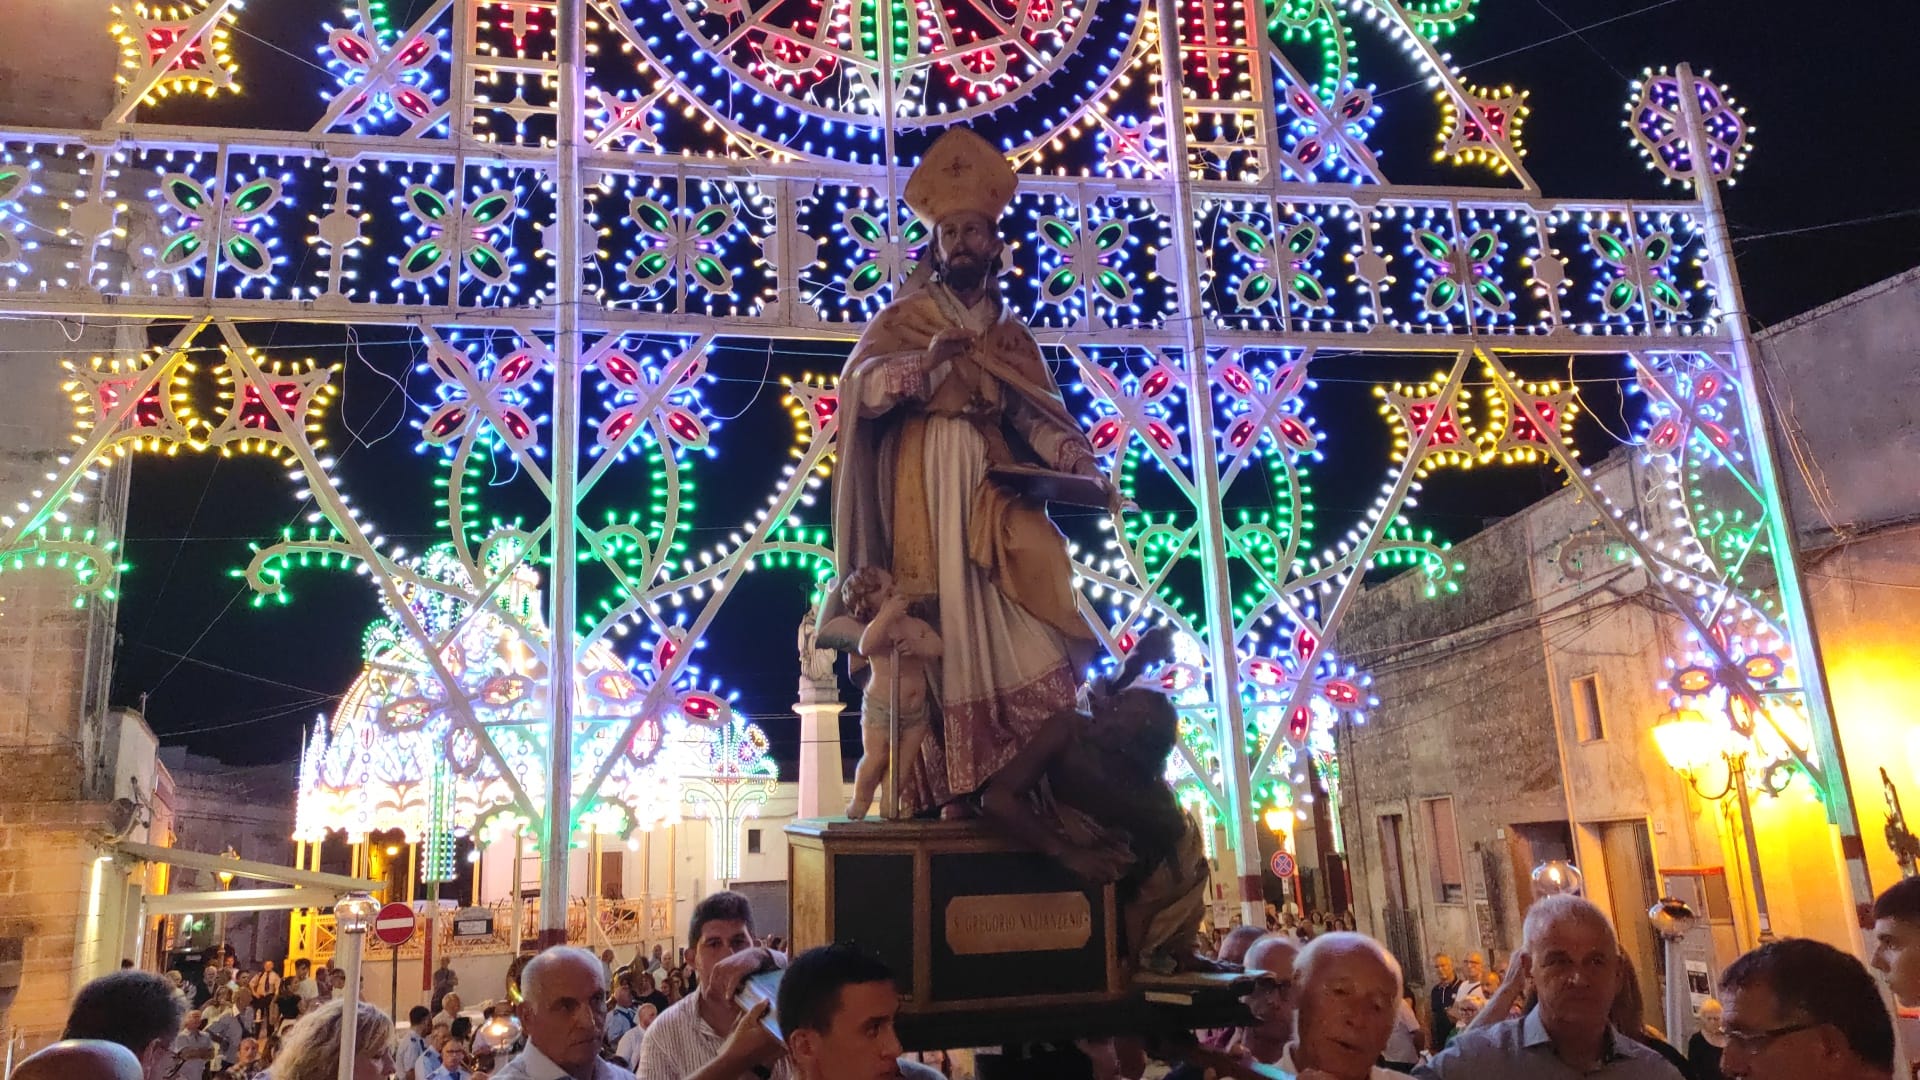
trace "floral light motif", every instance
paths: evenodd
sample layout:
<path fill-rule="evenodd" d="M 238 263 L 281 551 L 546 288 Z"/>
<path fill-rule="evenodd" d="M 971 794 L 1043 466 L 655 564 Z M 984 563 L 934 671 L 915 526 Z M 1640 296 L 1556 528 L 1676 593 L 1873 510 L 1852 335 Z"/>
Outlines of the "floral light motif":
<path fill-rule="evenodd" d="M 1507 85 L 1490 91 L 1469 86 L 1464 88 L 1470 108 L 1463 111 L 1445 90 L 1437 92 L 1444 116 L 1434 160 L 1444 160 L 1456 165 L 1483 165 L 1504 176 L 1513 165 L 1506 151 L 1510 149 L 1513 156 L 1525 156 L 1521 130 L 1531 110 L 1527 102 L 1528 93 Z"/>
<path fill-rule="evenodd" d="M 1360 172 L 1373 173 L 1377 165 L 1365 142 L 1382 113 L 1370 86 L 1348 85 L 1333 97 L 1330 107 L 1305 87 L 1285 87 L 1285 101 L 1292 115 L 1286 130 L 1288 167 L 1297 179 L 1310 180 L 1323 169 L 1344 180 Z"/>
<path fill-rule="evenodd" d="M 706 372 L 706 354 L 700 353 L 684 366 L 671 387 L 661 385 L 661 371 L 638 363 L 626 353 L 615 350 L 603 353 L 596 362 L 600 372 L 611 384 L 618 403 L 599 425 L 598 442 L 602 449 L 617 450 L 633 439 L 647 420 L 656 423 L 674 441 L 690 449 L 703 450 L 709 446 L 710 427 L 699 415 L 693 389 Z"/>
<path fill-rule="evenodd" d="M 1329 309 L 1331 305 L 1326 288 L 1309 266 L 1323 247 L 1323 235 L 1317 223 L 1311 220 L 1303 220 L 1289 227 L 1277 248 L 1259 228 L 1247 221 L 1235 221 L 1228 228 L 1228 238 L 1233 247 L 1251 264 L 1252 270 L 1242 280 L 1236 292 L 1236 299 L 1242 309 L 1256 308 L 1280 295 L 1310 311 Z"/>
<path fill-rule="evenodd" d="M 226 263 L 251 279 L 270 275 L 275 261 L 269 250 L 275 241 L 264 234 L 265 217 L 284 199 L 281 180 L 264 176 L 242 184 L 227 197 L 224 208 L 218 208 L 199 179 L 185 173 L 165 173 L 160 177 L 159 196 L 182 218 L 183 230 L 163 237 L 153 268 L 159 273 L 178 274 L 201 263 L 216 245 L 222 249 Z"/>
<path fill-rule="evenodd" d="M 509 226 L 518 208 L 517 194 L 511 189 L 497 188 L 477 196 L 456 212 L 449 197 L 422 183 L 409 184 L 401 200 L 425 233 L 398 260 L 399 279 L 416 283 L 439 272 L 453 260 L 457 240 L 462 249 L 462 276 L 471 276 L 489 286 L 507 285 L 512 267 L 498 246 L 494 236 Z"/>
<path fill-rule="evenodd" d="M 733 287 L 734 274 L 717 251 L 718 240 L 734 227 L 735 213 L 727 204 L 714 204 L 703 208 L 669 211 L 656 200 L 641 196 L 629 201 L 629 218 L 653 244 L 636 254 L 625 266 L 627 284 L 641 289 L 683 274 L 688 283 L 718 294 L 730 293 Z"/>
<path fill-rule="evenodd" d="M 1117 305 L 1131 303 L 1134 295 L 1132 284 L 1106 261 L 1126 244 L 1130 231 L 1125 218 L 1114 218 L 1078 227 L 1050 214 L 1038 219 L 1037 234 L 1044 246 L 1064 257 L 1064 263 L 1045 276 L 1041 284 L 1041 298 L 1048 303 L 1061 303 L 1073 294 L 1083 283 Z"/>
<path fill-rule="evenodd" d="M 1488 406 L 1488 428 L 1478 437 L 1482 446 L 1481 463 L 1497 461 L 1504 464 L 1533 463 L 1549 456 L 1548 448 L 1554 440 L 1563 445 L 1571 456 L 1578 456 L 1571 438 L 1572 426 L 1579 411 L 1573 388 L 1554 380 L 1542 382 L 1515 382 L 1516 397 L 1496 381 L 1496 385 L 1488 387 L 1484 393 Z"/>
<path fill-rule="evenodd" d="M 1179 444 L 1171 427 L 1162 419 L 1165 398 L 1182 382 L 1179 372 L 1165 362 L 1159 362 L 1140 378 L 1123 381 L 1103 367 L 1092 367 L 1096 384 L 1087 385 L 1112 412 L 1094 421 L 1087 434 L 1096 454 L 1110 456 L 1125 449 L 1130 435 L 1135 430 L 1162 451 L 1172 452 Z"/>
<path fill-rule="evenodd" d="M 1627 104 L 1629 132 L 1643 159 L 1669 183 L 1691 182 L 1695 174 L 1694 150 L 1690 145 L 1680 77 L 1662 68 L 1659 72 L 1649 70 L 1633 85 L 1633 95 Z M 1703 76 L 1693 80 L 1701 121 L 1706 133 L 1705 155 L 1711 178 L 1731 182 L 1744 167 L 1751 150 L 1750 131 L 1743 107 L 1738 106 L 1722 86 Z"/>
<path fill-rule="evenodd" d="M 1375 396 L 1381 399 L 1380 412 L 1392 422 L 1397 460 L 1406 460 L 1419 434 L 1432 424 L 1432 432 L 1415 466 L 1417 475 L 1424 476 L 1434 468 L 1452 466 L 1469 469 L 1480 457 L 1475 430 L 1460 408 L 1465 396 L 1458 389 L 1447 395 L 1445 376 L 1437 375 L 1429 382 L 1410 385 L 1395 383 L 1390 387 L 1374 387 Z"/>
<path fill-rule="evenodd" d="M 858 260 L 847 275 L 845 284 L 848 301 L 860 301 L 872 297 L 896 279 L 912 273 L 916 263 L 912 255 L 924 246 L 930 234 L 927 225 L 915 216 L 907 215 L 896 238 L 889 238 L 887 227 L 864 208 L 856 205 L 847 207 L 842 214 L 843 228 L 859 248 Z"/>
<path fill-rule="evenodd" d="M 164 5 L 137 0 L 130 7 L 112 6 L 114 20 L 108 29 L 121 46 L 122 60 L 118 83 L 129 88 L 145 84 L 139 102 L 148 105 L 176 91 L 197 90 L 211 97 L 223 91 L 238 92 L 237 71 L 231 55 L 231 31 L 243 0 L 190 0 L 178 5 Z"/>
<path fill-rule="evenodd" d="M 464 350 L 436 347 L 429 350 L 426 364 L 441 380 L 441 403 L 421 421 L 420 429 L 426 444 L 442 448 L 460 436 L 475 419 L 483 419 L 511 446 L 525 451 L 534 447 L 538 439 L 538 426 L 525 410 L 536 376 L 551 366 L 551 358 L 544 349 L 524 347 L 497 361 L 488 377 L 481 378 L 471 358 Z"/>
<path fill-rule="evenodd" d="M 1495 313 L 1506 314 L 1511 302 L 1494 274 L 1491 262 L 1500 249 L 1499 237 L 1492 229 L 1481 229 L 1462 238 L 1450 240 L 1432 229 L 1416 228 L 1411 250 L 1425 263 L 1433 276 L 1426 286 L 1422 300 L 1424 311 L 1431 316 L 1441 315 L 1456 307 L 1466 307 L 1469 292 L 1481 306 Z"/>
<path fill-rule="evenodd" d="M 364 120 L 397 115 L 411 122 L 427 120 L 438 108 L 426 85 L 426 67 L 440 55 L 439 41 L 429 32 L 382 49 L 378 35 L 343 27 L 331 29 L 323 56 L 340 80 L 334 99 L 348 98 L 348 104 L 337 120 L 337 124 L 358 125 Z"/>
<path fill-rule="evenodd" d="M 1672 233 L 1663 231 L 1640 238 L 1622 238 L 1609 230 L 1590 227 L 1586 232 L 1594 254 L 1615 272 L 1615 277 L 1599 284 L 1599 298 L 1608 316 L 1625 317 L 1644 296 L 1651 307 L 1668 316 L 1677 317 L 1685 314 L 1685 300 L 1667 277 L 1669 265 L 1673 259 L 1676 247 Z"/>
<path fill-rule="evenodd" d="M 0 158 L 0 267 L 25 268 L 22 258 L 25 250 L 30 250 L 35 246 L 31 241 L 23 242 L 15 238 L 27 228 L 27 222 L 18 216 L 18 198 L 36 188 L 32 181 L 32 174 L 39 168 L 38 161 L 16 161 Z"/>

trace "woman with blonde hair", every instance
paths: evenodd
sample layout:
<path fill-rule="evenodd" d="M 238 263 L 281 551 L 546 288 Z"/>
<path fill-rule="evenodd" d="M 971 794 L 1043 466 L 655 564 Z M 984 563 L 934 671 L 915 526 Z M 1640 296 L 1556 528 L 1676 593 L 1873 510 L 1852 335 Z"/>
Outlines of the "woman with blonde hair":
<path fill-rule="evenodd" d="M 271 1080 L 335 1080 L 339 1076 L 341 1031 L 344 1001 L 334 1001 L 319 1006 L 296 1022 L 288 1032 L 268 1074 Z M 355 1064 L 352 1080 L 388 1080 L 395 1067 L 391 1056 L 396 1026 L 387 1014 L 373 1005 L 360 1002 L 355 1020 Z"/>

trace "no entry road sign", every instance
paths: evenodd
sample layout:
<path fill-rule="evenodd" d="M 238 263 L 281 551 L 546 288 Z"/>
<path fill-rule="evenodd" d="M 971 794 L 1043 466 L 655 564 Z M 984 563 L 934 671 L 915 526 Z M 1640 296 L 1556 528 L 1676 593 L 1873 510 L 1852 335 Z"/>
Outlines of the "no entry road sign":
<path fill-rule="evenodd" d="M 407 942 L 414 935 L 416 920 L 414 910 L 408 904 L 393 902 L 383 906 L 376 915 L 373 927 L 373 935 L 382 943 L 397 947 Z"/>

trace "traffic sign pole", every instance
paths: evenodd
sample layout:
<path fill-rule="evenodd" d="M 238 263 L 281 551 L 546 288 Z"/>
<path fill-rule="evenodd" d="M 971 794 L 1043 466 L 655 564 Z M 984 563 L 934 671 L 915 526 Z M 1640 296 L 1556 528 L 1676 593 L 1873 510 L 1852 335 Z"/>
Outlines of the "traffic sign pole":
<path fill-rule="evenodd" d="M 410 904 L 391 902 L 381 907 L 375 917 L 372 930 L 374 938 L 390 946 L 390 985 L 393 1015 L 398 1016 L 398 972 L 399 950 L 415 933 L 417 916 Z"/>

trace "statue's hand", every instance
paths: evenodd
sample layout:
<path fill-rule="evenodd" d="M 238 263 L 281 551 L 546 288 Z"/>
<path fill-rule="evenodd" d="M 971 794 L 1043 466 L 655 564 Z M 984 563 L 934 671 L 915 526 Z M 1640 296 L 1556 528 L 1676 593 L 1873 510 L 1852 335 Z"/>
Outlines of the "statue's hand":
<path fill-rule="evenodd" d="M 970 350 L 978 340 L 978 335 L 969 329 L 959 328 L 951 328 L 940 332 L 932 339 L 928 351 L 928 359 L 933 366 L 950 363 Z"/>

